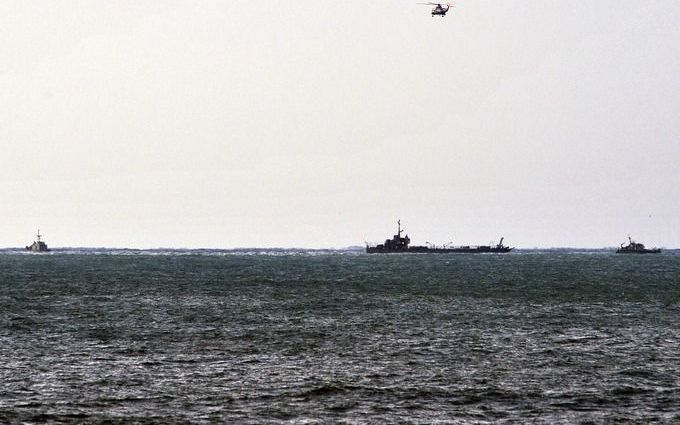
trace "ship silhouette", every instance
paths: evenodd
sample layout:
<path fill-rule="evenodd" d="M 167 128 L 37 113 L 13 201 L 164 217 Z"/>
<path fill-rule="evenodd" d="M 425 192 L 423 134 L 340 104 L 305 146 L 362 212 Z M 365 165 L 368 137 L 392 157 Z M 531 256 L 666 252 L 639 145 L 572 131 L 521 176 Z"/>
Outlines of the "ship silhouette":
<path fill-rule="evenodd" d="M 398 220 L 398 232 L 390 239 L 386 239 L 384 243 L 374 245 L 366 244 L 366 253 L 371 254 L 406 253 L 509 253 L 514 247 L 508 247 L 503 245 L 503 236 L 497 245 L 463 246 L 452 246 L 446 245 L 438 247 L 433 245 L 421 246 L 410 246 L 410 240 L 409 235 L 401 236 L 405 231 L 401 229 L 400 220 Z"/>
<path fill-rule="evenodd" d="M 36 236 L 36 240 L 29 246 L 24 247 L 27 251 L 36 252 L 46 252 L 50 251 L 48 248 L 47 244 L 41 240 L 41 237 L 39 229 Z"/>
<path fill-rule="evenodd" d="M 651 254 L 660 253 L 661 249 L 657 248 L 647 249 L 644 244 L 633 241 L 630 236 L 628 236 L 629 244 L 624 246 L 624 243 L 621 244 L 619 249 L 617 249 L 616 253 L 631 254 Z"/>

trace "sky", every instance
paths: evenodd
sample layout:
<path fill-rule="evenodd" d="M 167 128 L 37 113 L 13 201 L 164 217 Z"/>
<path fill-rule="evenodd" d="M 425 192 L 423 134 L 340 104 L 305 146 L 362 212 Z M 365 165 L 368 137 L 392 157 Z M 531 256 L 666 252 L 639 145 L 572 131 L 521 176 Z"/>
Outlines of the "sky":
<path fill-rule="evenodd" d="M 0 247 L 30 245 L 38 227 L 51 247 L 75 246 L 148 248 L 343 247 L 381 241 L 395 233 L 398 218 L 414 243 L 486 244 L 505 235 L 507 245 L 522 247 L 610 247 L 626 241 L 628 235 L 650 246 L 680 248 L 680 1 L 548 0 L 460 0 L 446 18 L 430 17 L 430 7 L 400 0 L 259 2 L 248 1 L 8 0 L 0 3 Z"/>

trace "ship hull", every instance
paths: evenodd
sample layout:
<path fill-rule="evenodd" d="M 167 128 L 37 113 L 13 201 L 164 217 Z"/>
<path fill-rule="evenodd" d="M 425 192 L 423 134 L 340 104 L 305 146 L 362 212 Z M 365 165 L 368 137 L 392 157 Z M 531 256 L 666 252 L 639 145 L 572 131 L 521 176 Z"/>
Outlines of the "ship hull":
<path fill-rule="evenodd" d="M 435 254 L 470 254 L 493 253 L 508 253 L 514 248 L 508 247 L 493 247 L 489 246 L 469 247 L 437 248 L 432 248 L 424 246 L 418 246 L 414 247 L 409 247 L 405 249 L 390 249 L 375 247 L 366 247 L 366 254 L 408 254 L 412 253 Z"/>
<path fill-rule="evenodd" d="M 657 254 L 661 253 L 661 249 L 653 249 L 633 250 L 617 249 L 616 253 L 619 254 Z"/>

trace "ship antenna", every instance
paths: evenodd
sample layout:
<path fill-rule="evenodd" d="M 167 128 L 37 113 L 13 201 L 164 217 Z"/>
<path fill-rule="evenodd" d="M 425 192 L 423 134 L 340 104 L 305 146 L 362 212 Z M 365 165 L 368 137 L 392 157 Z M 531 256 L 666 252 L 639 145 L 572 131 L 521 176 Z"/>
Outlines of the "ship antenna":
<path fill-rule="evenodd" d="M 40 242 L 40 239 L 41 237 L 39 229 L 38 228 L 37 235 L 37 241 Z"/>
<path fill-rule="evenodd" d="M 398 234 L 400 238 L 402 231 L 400 227 L 400 218 L 398 221 Z"/>

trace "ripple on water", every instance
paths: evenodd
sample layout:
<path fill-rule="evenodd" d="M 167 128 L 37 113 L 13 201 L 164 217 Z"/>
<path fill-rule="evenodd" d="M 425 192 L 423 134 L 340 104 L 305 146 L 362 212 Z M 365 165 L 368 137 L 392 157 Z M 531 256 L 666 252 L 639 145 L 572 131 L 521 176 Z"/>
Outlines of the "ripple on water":
<path fill-rule="evenodd" d="M 680 330 L 680 264 L 674 255 L 627 259 L 604 253 L 527 252 L 504 256 L 368 256 L 357 253 L 316 252 L 119 251 L 75 252 L 39 256 L 7 253 L 0 255 L 0 422 L 106 423 L 323 422 L 462 422 L 482 423 L 669 422 L 680 419 Z"/>

